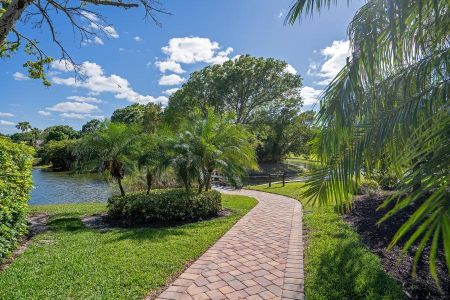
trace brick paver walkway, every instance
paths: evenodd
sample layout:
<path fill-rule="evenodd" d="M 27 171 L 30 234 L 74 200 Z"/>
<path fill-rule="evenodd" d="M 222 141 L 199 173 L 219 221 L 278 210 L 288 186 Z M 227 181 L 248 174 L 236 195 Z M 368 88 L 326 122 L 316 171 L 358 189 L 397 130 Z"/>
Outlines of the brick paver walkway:
<path fill-rule="evenodd" d="M 220 190 L 221 192 L 249 196 L 258 199 L 259 203 L 255 208 L 240 220 L 215 244 L 208 250 L 169 286 L 157 299 L 304 299 L 303 288 L 304 279 L 303 266 L 302 215 L 301 206 L 298 201 L 288 197 L 250 190 L 238 190 L 232 191 Z"/>

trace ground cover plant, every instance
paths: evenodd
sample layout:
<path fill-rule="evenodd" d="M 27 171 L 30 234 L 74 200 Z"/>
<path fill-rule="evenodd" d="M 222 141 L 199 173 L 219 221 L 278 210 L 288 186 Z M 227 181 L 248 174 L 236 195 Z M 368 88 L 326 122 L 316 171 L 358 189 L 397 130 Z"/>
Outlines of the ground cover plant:
<path fill-rule="evenodd" d="M 199 222 L 170 227 L 156 228 L 147 228 L 115 229 L 104 232 L 86 228 L 81 221 L 80 216 L 106 212 L 106 204 L 73 204 L 38 206 L 31 206 L 31 212 L 46 212 L 50 214 L 50 231 L 37 235 L 25 253 L 16 259 L 12 265 L 0 274 L 0 299 L 142 299 L 150 292 L 162 287 L 171 276 L 183 270 L 187 263 L 196 259 L 219 238 L 240 218 L 256 204 L 256 200 L 247 197 L 223 195 L 223 207 L 232 210 L 232 215 Z"/>
<path fill-rule="evenodd" d="M 384 271 L 380 259 L 368 250 L 362 242 L 357 232 L 348 224 L 342 218 L 333 208 L 312 206 L 306 203 L 301 196 L 304 183 L 298 182 L 296 183 L 289 183 L 284 187 L 280 184 L 274 184 L 270 189 L 267 185 L 251 186 L 252 189 L 289 196 L 297 199 L 302 202 L 304 213 L 303 220 L 306 239 L 305 254 L 305 294 L 308 299 L 402 299 L 406 298 L 399 286 L 395 283 L 394 279 Z"/>

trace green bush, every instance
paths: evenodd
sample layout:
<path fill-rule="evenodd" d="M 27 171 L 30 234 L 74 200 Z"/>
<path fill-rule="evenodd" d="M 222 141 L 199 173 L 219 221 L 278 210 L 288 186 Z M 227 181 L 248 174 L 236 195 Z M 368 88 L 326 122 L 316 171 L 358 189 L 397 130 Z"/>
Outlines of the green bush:
<path fill-rule="evenodd" d="M 218 214 L 222 207 L 221 202 L 221 194 L 216 191 L 212 191 L 204 192 L 200 194 L 179 189 L 170 189 L 168 190 L 157 190 L 151 191 L 149 195 L 142 193 L 131 194 L 124 196 L 113 196 L 108 201 L 108 215 L 114 220 L 129 224 L 141 224 L 159 222 L 186 221 L 210 217 Z"/>
<path fill-rule="evenodd" d="M 359 194 L 365 195 L 367 194 L 372 196 L 378 194 L 380 191 L 380 187 L 377 181 L 376 181 L 372 179 L 363 179 L 361 183 L 360 184 L 359 190 Z"/>
<path fill-rule="evenodd" d="M 32 168 L 34 149 L 23 144 L 16 144 L 6 138 L 0 137 L 0 262 L 10 255 L 12 250 L 17 246 L 21 239 L 27 231 L 26 220 L 27 204 L 32 184 L 31 172 Z"/>

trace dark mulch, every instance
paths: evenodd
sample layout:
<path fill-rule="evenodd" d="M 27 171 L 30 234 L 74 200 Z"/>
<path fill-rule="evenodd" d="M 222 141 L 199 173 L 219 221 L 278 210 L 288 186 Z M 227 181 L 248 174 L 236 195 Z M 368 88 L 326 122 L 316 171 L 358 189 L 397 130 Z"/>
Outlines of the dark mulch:
<path fill-rule="evenodd" d="M 439 289 L 430 275 L 428 265 L 429 249 L 425 249 L 422 259 L 418 263 L 416 275 L 412 275 L 412 269 L 415 250 L 415 246 L 404 255 L 401 251 L 403 243 L 401 242 L 391 250 L 387 252 L 387 247 L 397 230 L 408 218 L 415 209 L 415 207 L 410 207 L 400 212 L 378 226 L 376 222 L 386 213 L 386 209 L 377 211 L 377 209 L 387 196 L 359 196 L 354 203 L 354 207 L 351 212 L 347 213 L 343 218 L 354 227 L 361 236 L 364 243 L 376 254 L 381 258 L 385 270 L 394 277 L 410 299 L 450 299 L 450 278 L 445 263 L 442 249 L 438 254 L 437 269 L 441 288 Z"/>

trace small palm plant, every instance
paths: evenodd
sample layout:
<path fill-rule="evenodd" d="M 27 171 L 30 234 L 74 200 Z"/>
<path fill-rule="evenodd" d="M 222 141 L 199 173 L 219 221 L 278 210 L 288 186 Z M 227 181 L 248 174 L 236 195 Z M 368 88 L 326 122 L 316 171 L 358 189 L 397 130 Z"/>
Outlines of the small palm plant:
<path fill-rule="evenodd" d="M 149 194 L 155 179 L 163 173 L 171 164 L 171 155 L 173 155 L 173 137 L 171 131 L 163 127 L 156 132 L 151 134 L 146 134 L 139 139 L 136 149 L 137 160 L 139 169 L 145 172 L 147 187 L 146 193 Z"/>
<path fill-rule="evenodd" d="M 131 173 L 136 167 L 136 163 L 132 158 L 132 154 L 136 146 L 136 142 L 140 135 L 140 129 L 136 126 L 119 123 L 115 123 L 105 122 L 100 129 L 92 133 L 86 134 L 80 141 L 74 151 L 78 158 L 80 167 L 86 170 L 98 170 L 104 172 L 108 172 L 110 176 L 117 181 L 121 195 L 125 196 L 125 191 L 122 184 L 122 180 L 126 173 Z"/>
<path fill-rule="evenodd" d="M 255 151 L 251 142 L 252 138 L 250 134 L 243 125 L 233 123 L 232 117 L 221 117 L 216 114 L 209 108 L 205 116 L 198 112 L 193 120 L 182 125 L 178 136 L 178 140 L 174 148 L 177 154 L 174 159 L 174 163 L 179 166 L 184 166 L 180 170 L 186 180 L 196 178 L 200 193 L 204 188 L 207 192 L 211 187 L 211 179 L 212 175 L 215 170 L 221 172 L 233 185 L 238 185 L 241 177 L 247 170 L 252 169 L 254 170 L 258 168 Z"/>

